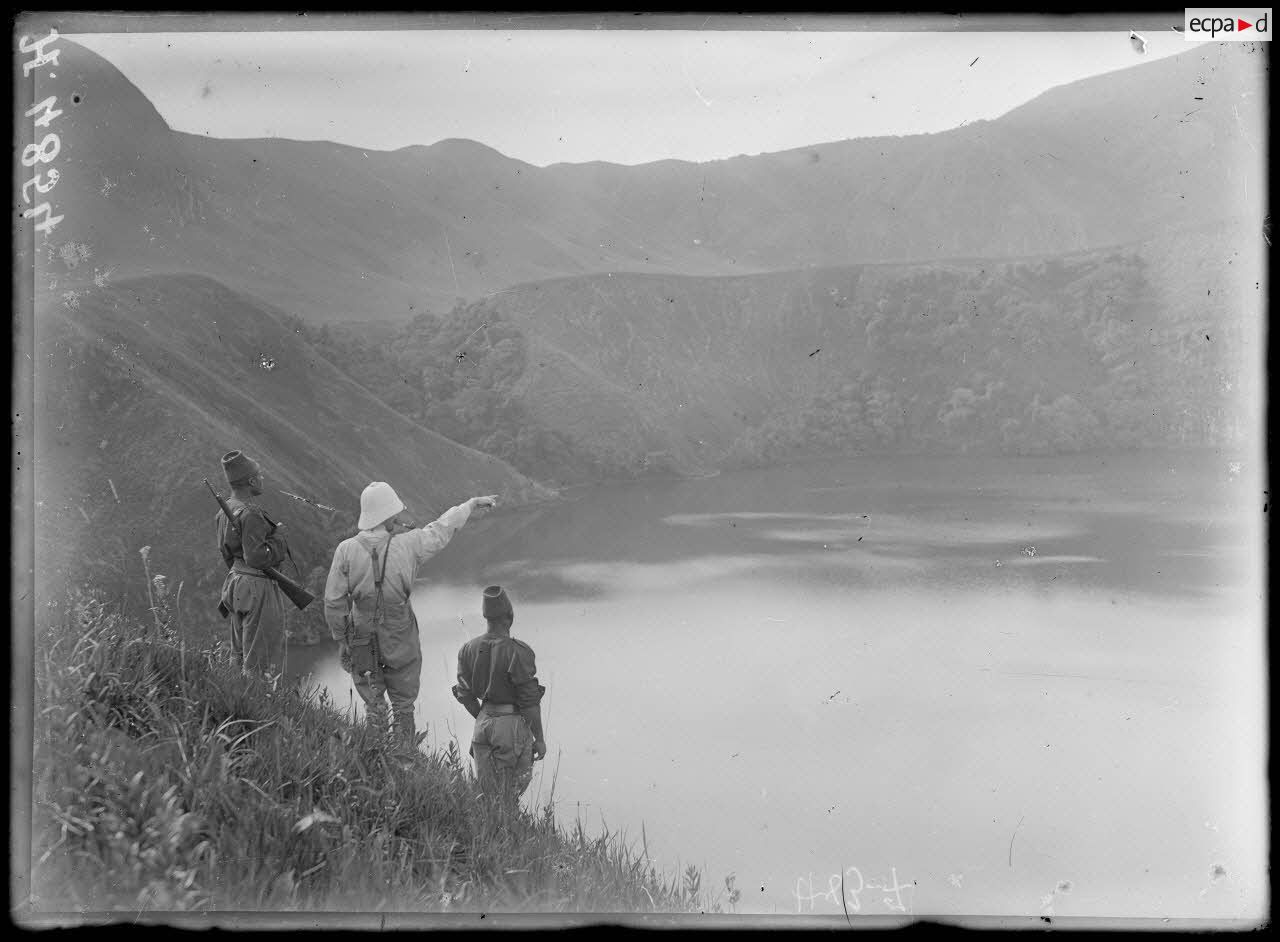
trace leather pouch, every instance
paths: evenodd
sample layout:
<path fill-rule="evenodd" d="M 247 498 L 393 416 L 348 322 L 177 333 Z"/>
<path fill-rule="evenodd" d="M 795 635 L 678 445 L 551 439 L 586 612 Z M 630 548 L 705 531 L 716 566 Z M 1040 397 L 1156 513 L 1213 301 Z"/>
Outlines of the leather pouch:
<path fill-rule="evenodd" d="M 349 646 L 352 667 L 351 672 L 354 676 L 376 678 L 380 676 L 381 672 L 378 664 L 373 636 L 352 639 Z"/>

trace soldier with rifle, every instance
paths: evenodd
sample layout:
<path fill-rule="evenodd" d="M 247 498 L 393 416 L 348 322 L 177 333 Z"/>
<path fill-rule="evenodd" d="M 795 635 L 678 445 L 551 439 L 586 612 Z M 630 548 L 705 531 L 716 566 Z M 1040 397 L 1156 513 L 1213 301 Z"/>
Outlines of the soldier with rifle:
<path fill-rule="evenodd" d="M 230 620 L 231 662 L 247 674 L 271 668 L 283 672 L 286 666 L 286 644 L 282 588 L 300 608 L 310 601 L 310 595 L 276 568 L 289 556 L 288 546 L 280 525 L 271 520 L 255 499 L 263 494 L 264 471 L 257 462 L 240 451 L 232 451 L 222 457 L 222 466 L 233 495 L 225 501 L 214 492 L 221 506 L 216 523 L 217 543 L 228 570 L 219 602 L 219 611 Z"/>
<path fill-rule="evenodd" d="M 360 495 L 359 533 L 338 544 L 325 586 L 325 615 L 332 637 L 338 642 L 342 667 L 349 672 L 365 705 L 368 721 L 384 732 L 388 729 L 388 698 L 398 750 L 411 757 L 419 743 L 413 710 L 419 691 L 422 660 L 417 620 L 409 598 L 418 569 L 447 545 L 453 536 L 475 513 L 495 506 L 496 496 L 474 497 L 448 510 L 437 519 L 421 528 L 401 525 L 399 516 L 406 508 L 388 483 L 372 482 Z"/>

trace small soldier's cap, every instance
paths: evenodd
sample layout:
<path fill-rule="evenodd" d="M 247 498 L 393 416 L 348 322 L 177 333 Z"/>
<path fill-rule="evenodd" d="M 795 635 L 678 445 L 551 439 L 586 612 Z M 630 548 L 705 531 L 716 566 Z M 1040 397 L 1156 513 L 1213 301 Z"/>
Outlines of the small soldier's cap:
<path fill-rule="evenodd" d="M 382 524 L 404 510 L 405 506 L 390 485 L 384 482 L 372 482 L 362 491 L 360 499 L 361 513 L 357 525 L 360 530 L 370 530 Z"/>
<path fill-rule="evenodd" d="M 505 617 L 513 618 L 513 610 L 510 600 L 502 587 L 497 585 L 490 585 L 483 590 L 482 615 L 487 620 L 493 620 Z"/>
<path fill-rule="evenodd" d="M 234 486 L 242 484 L 259 473 L 261 469 L 258 463 L 237 449 L 226 454 L 221 459 L 225 476 L 229 484 Z"/>

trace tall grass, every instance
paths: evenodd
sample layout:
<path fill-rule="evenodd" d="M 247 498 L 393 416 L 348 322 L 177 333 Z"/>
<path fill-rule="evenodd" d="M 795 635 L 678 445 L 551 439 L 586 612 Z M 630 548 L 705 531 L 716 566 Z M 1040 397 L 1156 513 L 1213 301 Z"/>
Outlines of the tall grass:
<path fill-rule="evenodd" d="M 162 600 L 152 600 L 152 624 L 128 617 L 96 596 L 81 594 L 38 633 L 32 888 L 36 911 L 165 910 L 451 912 L 722 912 L 694 869 L 665 876 L 615 832 L 589 836 L 579 821 L 564 826 L 554 818 L 554 790 L 538 812 L 497 810 L 478 798 L 476 781 L 456 741 L 406 767 L 388 759 L 384 742 L 371 728 L 341 715 L 326 693 L 289 687 L 275 678 L 241 677 L 215 649 L 185 644 Z M 731 879 L 725 882 L 730 906 L 738 900 Z"/>

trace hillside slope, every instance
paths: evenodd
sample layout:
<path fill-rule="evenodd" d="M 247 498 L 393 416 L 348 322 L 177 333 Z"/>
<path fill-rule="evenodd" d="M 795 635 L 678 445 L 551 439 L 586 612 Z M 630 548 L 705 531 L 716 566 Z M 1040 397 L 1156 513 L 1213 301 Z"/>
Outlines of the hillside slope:
<path fill-rule="evenodd" d="M 131 577 L 139 569 L 138 548 L 151 544 L 162 571 L 193 586 L 220 579 L 220 565 L 211 537 L 217 506 L 200 481 L 205 476 L 225 493 L 219 458 L 237 447 L 260 459 L 270 475 L 263 503 L 290 528 L 295 559 L 304 577 L 313 566 L 327 566 L 336 541 L 353 532 L 360 490 L 373 479 L 391 482 L 413 513 L 424 520 L 473 494 L 496 493 L 513 502 L 546 497 L 550 493 L 502 462 L 433 433 L 397 413 L 337 369 L 282 323 L 275 312 L 205 276 L 173 275 L 129 279 L 60 298 L 46 298 L 37 306 L 36 463 L 38 570 L 51 585 L 66 574 L 92 572 Z M 339 511 L 332 515 L 279 494 L 280 489 L 310 497 Z"/>
<path fill-rule="evenodd" d="M 557 816 L 554 784 L 544 793 L 541 774 L 523 809 L 499 816 L 483 798 L 466 753 L 454 735 L 405 764 L 390 753 L 375 727 L 344 716 L 331 696 L 239 674 L 165 604 L 161 617 L 125 617 L 104 601 L 82 597 L 62 612 L 42 611 L 37 627 L 41 653 L 36 671 L 31 799 L 30 842 L 26 847 L 30 889 L 10 910 L 29 925 L 67 918 L 68 913 L 110 913 L 119 920 L 173 920 L 173 911 L 196 914 L 206 926 L 243 921 L 242 912 L 363 914 L 370 929 L 382 928 L 387 913 L 468 915 L 474 921 L 494 913 L 607 912 L 722 912 L 725 900 L 699 872 L 661 871 L 624 835 L 606 830 L 592 838 Z"/>

